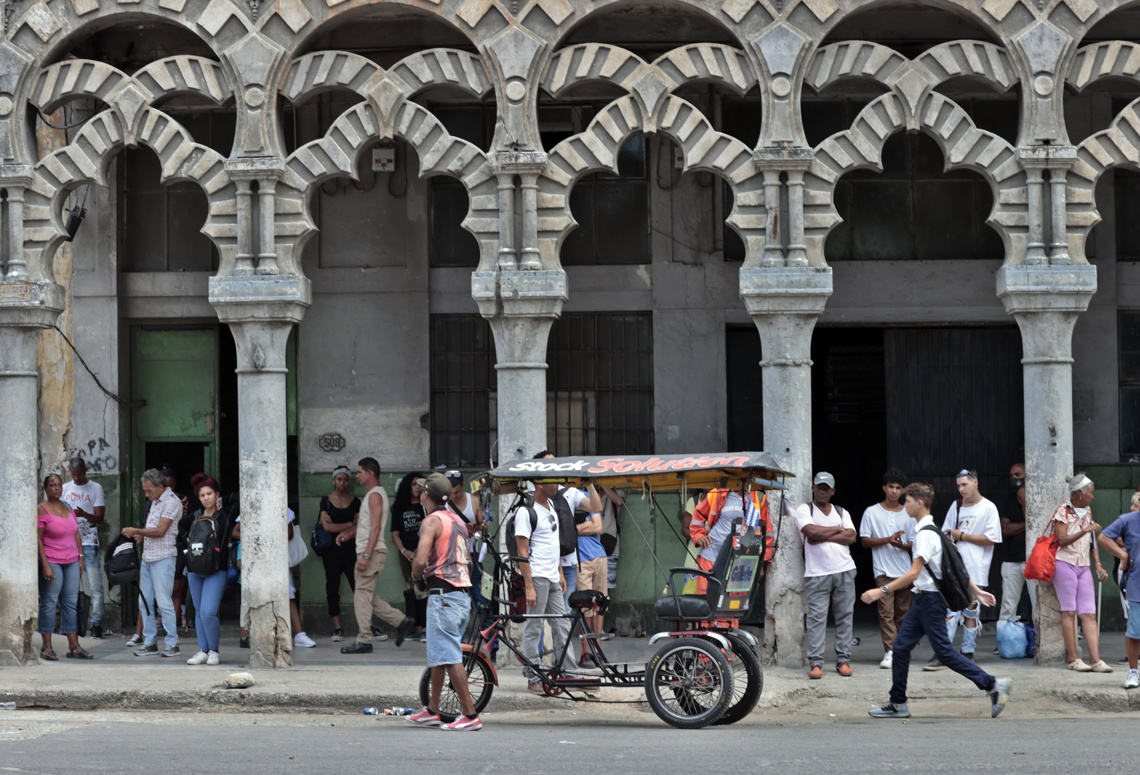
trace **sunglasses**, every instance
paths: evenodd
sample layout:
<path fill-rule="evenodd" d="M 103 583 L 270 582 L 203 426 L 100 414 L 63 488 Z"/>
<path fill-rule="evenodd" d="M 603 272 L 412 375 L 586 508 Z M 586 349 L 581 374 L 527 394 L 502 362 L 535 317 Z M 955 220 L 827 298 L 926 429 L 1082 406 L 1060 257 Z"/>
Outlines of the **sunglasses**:
<path fill-rule="evenodd" d="M 976 471 L 969 469 L 962 469 L 955 475 L 956 479 L 958 477 L 966 476 L 977 480 L 977 475 Z"/>

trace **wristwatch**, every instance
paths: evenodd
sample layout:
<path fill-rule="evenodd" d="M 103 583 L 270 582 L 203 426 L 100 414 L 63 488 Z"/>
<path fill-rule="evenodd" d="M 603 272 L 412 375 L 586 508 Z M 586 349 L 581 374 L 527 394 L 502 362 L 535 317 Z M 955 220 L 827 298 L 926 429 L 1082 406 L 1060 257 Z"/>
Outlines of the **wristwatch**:
<path fill-rule="evenodd" d="M 369 560 L 371 559 L 371 555 L 362 553 L 362 555 L 361 555 L 364 559 Z"/>
<path fill-rule="evenodd" d="M 880 588 L 884 595 L 890 595 L 891 591 L 888 585 L 884 585 L 884 586 Z"/>

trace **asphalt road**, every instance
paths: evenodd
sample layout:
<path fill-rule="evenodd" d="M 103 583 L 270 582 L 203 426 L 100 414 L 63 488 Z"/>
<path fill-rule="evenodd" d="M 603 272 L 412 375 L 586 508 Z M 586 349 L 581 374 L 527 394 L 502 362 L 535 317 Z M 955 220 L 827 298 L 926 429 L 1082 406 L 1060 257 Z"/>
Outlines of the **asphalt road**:
<path fill-rule="evenodd" d="M 852 717 L 822 719 L 751 717 L 736 726 L 691 732 L 671 729 L 649 714 L 619 710 L 585 713 L 561 708 L 547 713 L 488 713 L 483 731 L 463 734 L 415 728 L 402 719 L 348 715 L 290 715 L 0 711 L 0 773 L 207 773 L 211 775 L 264 773 L 447 772 L 534 775 L 588 771 L 630 773 L 734 772 L 826 773 L 943 772 L 1056 773 L 1119 773 L 1133 771 L 1140 745 L 1136 715 L 1104 714 L 1040 719 L 927 716 L 904 723 Z"/>

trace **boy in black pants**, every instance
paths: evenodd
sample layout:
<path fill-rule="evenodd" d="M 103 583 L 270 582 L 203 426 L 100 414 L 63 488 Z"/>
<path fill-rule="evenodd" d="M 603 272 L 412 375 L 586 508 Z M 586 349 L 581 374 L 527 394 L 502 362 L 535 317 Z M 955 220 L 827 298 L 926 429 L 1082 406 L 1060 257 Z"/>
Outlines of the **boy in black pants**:
<path fill-rule="evenodd" d="M 893 681 L 887 705 L 869 712 L 873 718 L 910 718 L 906 690 L 912 649 L 925 634 L 942 664 L 971 680 L 988 695 L 991 702 L 991 717 L 998 717 L 1008 700 L 1012 683 L 1008 678 L 996 679 L 953 649 L 950 643 L 945 615 L 947 605 L 934 580 L 942 577 L 942 541 L 936 532 L 922 529 L 933 524 L 931 510 L 935 492 L 929 484 L 913 483 L 904 489 L 905 507 L 909 516 L 917 521 L 911 569 L 903 576 L 880 588 L 867 591 L 860 597 L 864 603 L 873 604 L 883 597 L 913 584 L 914 600 L 895 640 L 893 650 Z M 971 578 L 970 590 L 974 598 L 989 606 L 996 605 L 994 595 L 979 589 Z"/>

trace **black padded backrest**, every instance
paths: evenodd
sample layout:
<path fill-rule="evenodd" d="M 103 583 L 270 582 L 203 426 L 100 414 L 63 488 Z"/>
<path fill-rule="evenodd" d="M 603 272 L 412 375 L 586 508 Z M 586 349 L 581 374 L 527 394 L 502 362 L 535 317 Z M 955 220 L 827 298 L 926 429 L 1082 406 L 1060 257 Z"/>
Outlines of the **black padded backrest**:
<path fill-rule="evenodd" d="M 707 586 L 707 595 L 706 599 L 712 611 L 717 611 L 720 593 L 723 589 L 725 580 L 733 549 L 733 537 L 739 534 L 743 519 L 739 518 L 733 520 L 731 533 L 724 540 L 711 570 L 712 575 L 721 582 L 719 586 L 710 582 Z"/>

